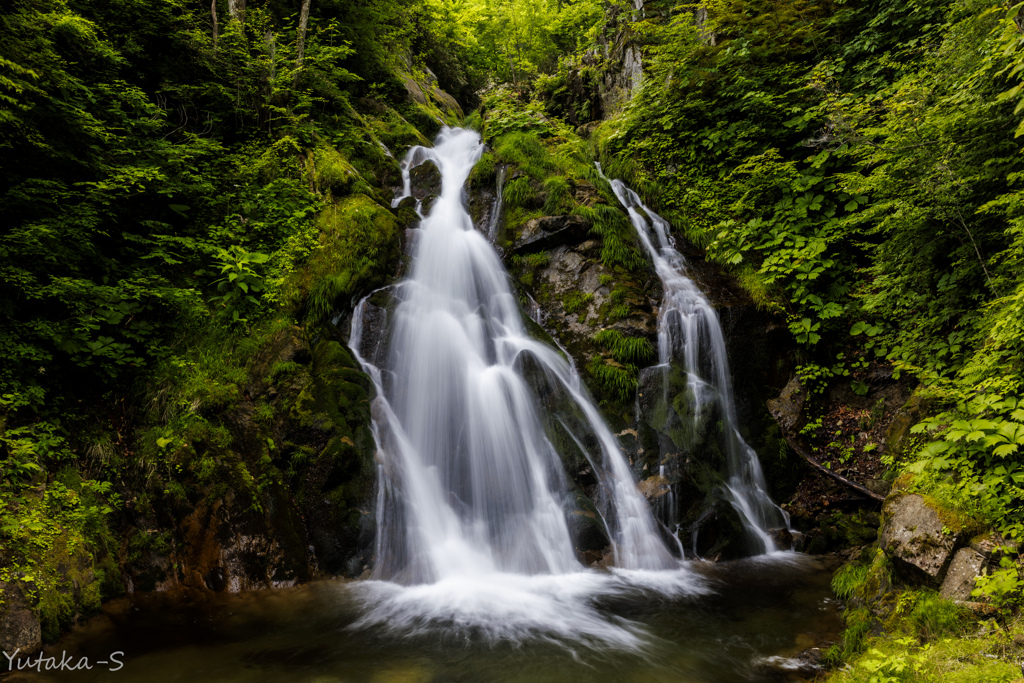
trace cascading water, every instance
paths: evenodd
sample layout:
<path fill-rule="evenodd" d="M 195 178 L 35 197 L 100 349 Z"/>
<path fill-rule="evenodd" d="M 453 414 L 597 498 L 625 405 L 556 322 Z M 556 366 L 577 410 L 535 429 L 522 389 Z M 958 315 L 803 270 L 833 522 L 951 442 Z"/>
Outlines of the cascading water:
<path fill-rule="evenodd" d="M 283 591 L 255 591 L 196 603 L 164 593 L 136 593 L 124 614 L 102 615 L 44 652 L 59 659 L 58 648 L 101 656 L 131 645 L 132 663 L 120 673 L 127 682 L 151 683 L 162 670 L 198 683 L 235 679 L 310 682 L 331 680 L 408 681 L 674 681 L 726 683 L 788 679 L 807 664 L 791 655 L 807 646 L 808 633 L 835 641 L 843 624 L 830 597 L 831 571 L 796 553 L 780 553 L 721 563 L 688 563 L 671 560 L 653 533 L 651 515 L 636 492 L 622 457 L 566 360 L 557 351 L 527 339 L 498 260 L 460 207 L 461 184 L 479 151 L 479 137 L 467 131 L 445 130 L 435 150 L 413 150 L 441 166 L 445 187 L 422 227 L 411 277 L 360 302 L 353 320 L 351 344 L 378 389 L 372 408 L 380 474 L 376 576 L 394 581 L 320 581 Z M 619 564 L 650 569 L 583 569 L 573 555 L 565 518 L 570 502 L 560 464 L 538 424 L 551 428 L 553 420 L 594 453 L 593 463 L 601 466 L 607 518 Z M 61 673 L 18 669 L 17 681 L 65 680 Z M 66 677 L 79 683 L 108 681 L 108 666 Z M 384 299 L 397 304 L 387 315 Z M 550 393 L 560 393 L 557 410 Z"/>
<path fill-rule="evenodd" d="M 477 133 L 468 130 L 445 129 L 433 149 L 413 147 L 403 165 L 406 194 L 410 189 L 409 172 L 415 165 L 432 160 L 442 173 L 442 192 L 421 225 L 411 274 L 399 287 L 398 302 L 390 326 L 390 348 L 384 373 L 365 358 L 364 365 L 379 380 L 380 406 L 375 417 L 383 461 L 381 501 L 398 509 L 382 510 L 376 577 L 412 582 L 429 582 L 455 575 L 508 571 L 522 574 L 563 573 L 580 569 L 566 519 L 568 486 L 557 452 L 545 435 L 535 399 L 522 372 L 527 359 L 572 395 L 599 444 L 600 458 L 595 460 L 609 504 L 605 519 L 619 568 L 663 570 L 675 562 L 661 541 L 645 500 L 636 488 L 617 443 L 567 363 L 557 352 L 528 336 L 506 274 L 493 248 L 475 227 L 463 204 L 463 183 L 484 149 Z M 358 352 L 362 334 L 357 311 L 351 343 Z"/>
<path fill-rule="evenodd" d="M 463 185 L 483 149 L 478 133 L 445 128 L 432 149 L 413 147 L 403 163 L 404 197 L 410 193 L 409 171 L 417 164 L 432 160 L 442 173 L 442 192 L 421 222 L 410 275 L 393 290 L 394 306 L 380 340 L 363 339 L 368 303 L 364 299 L 354 313 L 350 345 L 377 386 L 377 396 L 372 407 L 379 466 L 375 579 L 393 582 L 378 590 L 379 605 L 366 616 L 367 623 L 387 623 L 389 628 L 413 627 L 423 617 L 462 622 L 493 612 L 496 600 L 531 623 L 544 615 L 566 622 L 562 611 L 577 614 L 570 627 L 543 625 L 559 633 L 566 628 L 603 641 L 607 629 L 631 642 L 635 637 L 599 616 L 582 596 L 609 591 L 608 581 L 652 582 L 670 592 L 698 592 L 697 583 L 661 541 L 652 512 L 637 488 L 615 438 L 580 383 L 573 367 L 555 350 L 529 337 L 502 264 L 484 235 L 476 230 L 463 204 Z M 574 406 L 576 418 L 561 422 L 577 445 L 591 444 L 588 456 L 598 477 L 604 524 L 612 543 L 616 573 L 604 574 L 584 569 L 578 560 L 567 518 L 575 505 L 557 452 L 545 433 L 539 398 L 532 389 L 538 381 L 549 383 L 546 393 L 561 392 Z M 515 618 L 505 613 L 500 629 L 509 629 Z M 660 576 L 641 580 L 637 572 Z M 487 626 L 499 628 L 492 617 Z"/>
<path fill-rule="evenodd" d="M 500 229 L 503 205 L 503 198 L 506 173 L 506 166 L 502 165 L 497 169 L 496 188 L 496 196 L 491 211 L 490 224 L 488 228 L 488 239 L 493 243 Z"/>
<path fill-rule="evenodd" d="M 695 417 L 711 402 L 717 402 L 724 427 L 729 473 L 724 486 L 727 499 L 737 511 L 747 533 L 760 552 L 771 552 L 777 549 L 768 530 L 783 527 L 790 530 L 789 515 L 776 505 L 765 491 L 766 485 L 757 454 L 743 439 L 737 428 L 731 381 L 724 339 L 717 315 L 707 300 L 686 273 L 686 264 L 682 255 L 672 247 L 669 237 L 669 224 L 645 205 L 636 193 L 619 180 L 611 180 L 611 186 L 616 196 L 628 213 L 642 244 L 652 260 L 664 291 L 658 317 L 658 352 L 663 381 L 672 360 L 681 360 L 685 368 Z M 656 248 L 651 233 L 658 242 Z"/>

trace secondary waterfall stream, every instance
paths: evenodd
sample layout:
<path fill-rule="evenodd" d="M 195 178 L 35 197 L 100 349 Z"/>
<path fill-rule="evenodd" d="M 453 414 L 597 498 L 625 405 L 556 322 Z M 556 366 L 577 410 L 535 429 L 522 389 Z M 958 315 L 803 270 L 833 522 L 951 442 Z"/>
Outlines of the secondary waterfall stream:
<path fill-rule="evenodd" d="M 640 240 L 653 263 L 664 290 L 658 317 L 658 353 L 663 382 L 667 381 L 668 368 L 675 359 L 684 363 L 695 419 L 710 403 L 717 403 L 722 417 L 728 466 L 728 477 L 724 485 L 727 499 L 737 511 L 747 533 L 758 552 L 770 552 L 777 549 L 769 530 L 781 528 L 790 530 L 789 515 L 776 505 L 767 493 L 761 465 L 756 453 L 741 436 L 738 427 L 725 341 L 717 314 L 706 298 L 687 275 L 685 259 L 671 244 L 668 223 L 644 204 L 637 194 L 620 180 L 611 180 L 612 189 L 629 216 Z M 651 236 L 657 239 L 656 247 Z"/>

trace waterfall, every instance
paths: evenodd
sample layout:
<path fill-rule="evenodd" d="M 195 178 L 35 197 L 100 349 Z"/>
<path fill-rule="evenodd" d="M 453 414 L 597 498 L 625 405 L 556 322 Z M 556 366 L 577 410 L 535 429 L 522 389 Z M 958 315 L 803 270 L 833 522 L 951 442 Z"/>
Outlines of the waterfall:
<path fill-rule="evenodd" d="M 638 490 L 616 440 L 568 362 L 556 350 L 528 336 L 507 275 L 493 247 L 474 226 L 464 206 L 463 185 L 484 148 L 475 131 L 444 128 L 432 149 L 414 146 L 403 161 L 403 197 L 411 193 L 409 173 L 418 164 L 431 161 L 441 170 L 442 191 L 419 227 L 411 273 L 394 288 L 395 308 L 388 314 L 383 351 L 368 352 L 364 332 L 365 299 L 355 311 L 349 344 L 378 388 L 372 412 L 378 451 L 377 554 L 373 578 L 413 585 L 437 582 L 456 577 L 477 579 L 497 574 L 556 575 L 581 571 L 566 517 L 574 504 L 559 455 L 545 433 L 539 400 L 525 376 L 528 371 L 572 399 L 587 434 L 571 434 L 590 459 L 600 484 L 605 526 L 613 547 L 616 567 L 638 570 L 669 569 L 679 565 L 660 538 L 653 515 Z"/>
<path fill-rule="evenodd" d="M 658 317 L 658 340 L 659 366 L 665 370 L 661 376 L 667 379 L 667 369 L 672 361 L 683 361 L 695 416 L 709 403 L 716 401 L 722 416 L 729 475 L 724 485 L 726 497 L 738 514 L 748 535 L 760 552 L 771 552 L 777 549 L 768 530 L 783 527 L 790 530 L 789 515 L 775 504 L 767 493 L 762 469 L 756 453 L 745 441 L 738 431 L 728 361 L 723 333 L 714 309 L 686 273 L 686 264 L 682 255 L 674 249 L 669 238 L 669 224 L 644 204 L 636 193 L 619 180 L 611 180 L 611 186 L 616 196 L 627 212 L 644 248 L 652 260 L 664 291 Z"/>
<path fill-rule="evenodd" d="M 493 243 L 497 236 L 499 230 L 503 207 L 503 197 L 506 172 L 506 166 L 502 165 L 497 169 L 496 180 L 496 196 L 491 210 L 490 225 L 488 229 L 488 238 Z"/>

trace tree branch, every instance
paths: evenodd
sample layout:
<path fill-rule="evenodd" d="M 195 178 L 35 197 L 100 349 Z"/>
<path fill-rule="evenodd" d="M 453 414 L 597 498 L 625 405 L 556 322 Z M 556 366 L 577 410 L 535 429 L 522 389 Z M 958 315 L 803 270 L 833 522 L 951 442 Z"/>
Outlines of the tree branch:
<path fill-rule="evenodd" d="M 782 434 L 789 446 L 809 464 L 816 470 L 838 482 L 879 503 L 883 502 L 885 497 L 878 494 L 865 487 L 842 476 L 830 469 L 825 467 L 800 445 L 788 430 L 782 429 Z"/>

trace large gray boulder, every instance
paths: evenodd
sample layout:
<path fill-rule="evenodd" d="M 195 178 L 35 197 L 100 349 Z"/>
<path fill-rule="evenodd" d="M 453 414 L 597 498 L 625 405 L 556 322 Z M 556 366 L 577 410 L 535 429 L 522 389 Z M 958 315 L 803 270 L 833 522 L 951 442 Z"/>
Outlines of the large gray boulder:
<path fill-rule="evenodd" d="M 883 509 L 885 520 L 881 534 L 880 543 L 897 571 L 906 580 L 936 588 L 940 586 L 960 540 L 957 534 L 946 531 L 938 511 L 917 493 L 890 497 L 886 502 Z"/>
<path fill-rule="evenodd" d="M 955 555 L 948 569 L 940 590 L 940 595 L 944 598 L 951 600 L 970 601 L 976 577 L 982 574 L 987 560 L 984 556 L 971 548 L 961 548 Z"/>

